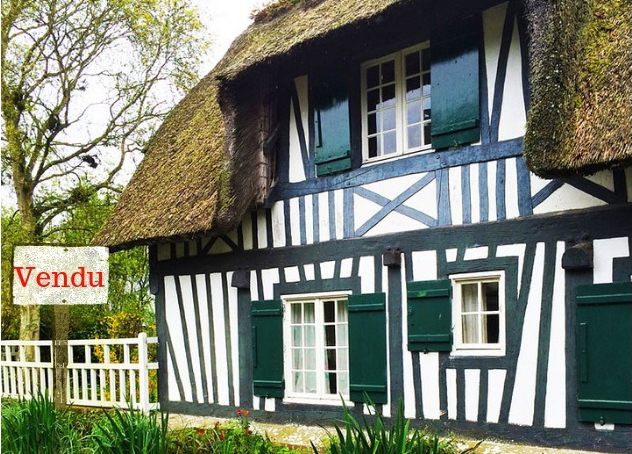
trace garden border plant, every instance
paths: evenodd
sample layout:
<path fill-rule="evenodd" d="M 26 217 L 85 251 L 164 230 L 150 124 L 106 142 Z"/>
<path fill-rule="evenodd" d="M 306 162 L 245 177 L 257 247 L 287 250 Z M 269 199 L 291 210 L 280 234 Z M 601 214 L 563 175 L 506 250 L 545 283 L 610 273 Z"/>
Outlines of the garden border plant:
<path fill-rule="evenodd" d="M 391 419 L 391 425 L 387 430 L 383 417 L 371 399 L 365 394 L 365 401 L 368 402 L 369 419 L 362 413 L 362 425 L 351 412 L 342 398 L 343 410 L 343 419 L 334 422 L 335 436 L 326 429 L 329 436 L 329 446 L 323 451 L 332 454 L 402 454 L 406 453 L 423 454 L 453 454 L 457 452 L 456 444 L 453 438 L 443 440 L 436 434 L 429 434 L 424 429 L 410 428 L 410 420 L 404 417 L 403 404 L 399 402 L 395 417 Z M 318 449 L 312 441 L 311 444 L 314 454 L 320 454 Z"/>

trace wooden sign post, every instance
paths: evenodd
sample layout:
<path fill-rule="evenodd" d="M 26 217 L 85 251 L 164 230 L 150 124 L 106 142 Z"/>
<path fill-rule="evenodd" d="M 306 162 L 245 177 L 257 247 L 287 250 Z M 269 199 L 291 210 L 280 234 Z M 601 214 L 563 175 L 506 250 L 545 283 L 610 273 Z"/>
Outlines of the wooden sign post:
<path fill-rule="evenodd" d="M 52 355 L 53 369 L 53 397 L 56 408 L 61 409 L 67 406 L 68 375 L 67 370 L 69 359 L 68 338 L 69 334 L 70 305 L 81 304 L 107 304 L 109 272 L 107 247 L 34 246 L 16 246 L 13 259 L 13 296 L 15 304 L 31 304 L 53 305 Z"/>
<path fill-rule="evenodd" d="M 62 409 L 66 407 L 67 403 L 67 384 L 68 344 L 70 309 L 69 305 L 53 305 L 52 345 L 53 379 L 53 400 L 57 409 Z"/>

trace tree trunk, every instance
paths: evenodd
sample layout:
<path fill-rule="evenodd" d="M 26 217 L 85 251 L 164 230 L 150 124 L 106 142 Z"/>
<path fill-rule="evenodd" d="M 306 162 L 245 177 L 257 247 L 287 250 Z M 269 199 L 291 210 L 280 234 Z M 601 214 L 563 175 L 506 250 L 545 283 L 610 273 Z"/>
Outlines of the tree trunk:
<path fill-rule="evenodd" d="M 37 225 L 36 216 L 33 203 L 33 188 L 31 183 L 27 177 L 22 165 L 13 165 L 14 179 L 14 185 L 16 192 L 19 210 L 21 215 L 22 242 L 26 244 L 38 244 L 41 238 L 37 233 Z M 20 340 L 39 340 L 40 326 L 40 305 L 26 305 L 20 307 Z M 30 348 L 26 350 L 28 362 L 33 360 L 33 349 Z"/>

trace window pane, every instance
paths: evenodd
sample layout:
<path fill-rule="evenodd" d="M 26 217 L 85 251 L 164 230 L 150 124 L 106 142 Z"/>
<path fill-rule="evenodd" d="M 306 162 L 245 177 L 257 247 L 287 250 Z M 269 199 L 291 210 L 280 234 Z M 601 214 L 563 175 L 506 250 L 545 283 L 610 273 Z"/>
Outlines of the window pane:
<path fill-rule="evenodd" d="M 335 322 L 335 302 L 333 301 L 327 301 L 323 303 L 324 309 L 324 319 L 325 323 L 331 323 Z"/>
<path fill-rule="evenodd" d="M 419 73 L 420 69 L 419 52 L 414 52 L 406 55 L 405 60 L 406 76 Z"/>
<path fill-rule="evenodd" d="M 303 392 L 303 373 L 301 372 L 294 372 L 293 377 L 293 390 L 296 392 Z"/>
<path fill-rule="evenodd" d="M 432 119 L 431 118 L 431 99 L 429 98 L 424 98 L 423 102 L 424 116 L 424 121 Z"/>
<path fill-rule="evenodd" d="M 316 393 L 317 391 L 316 380 L 316 372 L 307 372 L 303 375 L 305 376 L 305 392 L 308 393 Z"/>
<path fill-rule="evenodd" d="M 461 286 L 462 290 L 462 312 L 473 312 L 477 310 L 478 288 L 478 284 L 464 284 Z"/>
<path fill-rule="evenodd" d="M 336 345 L 336 341 L 335 330 L 336 326 L 334 325 L 327 325 L 324 327 L 325 335 L 325 345 L 328 346 L 334 346 Z"/>
<path fill-rule="evenodd" d="M 483 294 L 482 309 L 484 311 L 495 311 L 499 310 L 499 291 L 498 282 L 486 282 L 482 284 L 482 296 Z"/>
<path fill-rule="evenodd" d="M 369 135 L 375 134 L 377 131 L 377 114 L 373 113 L 368 115 L 368 126 L 367 131 Z"/>
<path fill-rule="evenodd" d="M 380 100 L 379 91 L 379 89 L 376 89 L 368 91 L 367 96 L 367 111 L 372 111 L 376 110 Z"/>
<path fill-rule="evenodd" d="M 409 125 L 421 122 L 421 101 L 414 101 L 407 104 L 407 124 Z"/>
<path fill-rule="evenodd" d="M 340 322 L 346 322 L 347 320 L 347 301 L 338 301 L 337 306 L 337 321 Z"/>
<path fill-rule="evenodd" d="M 292 323 L 295 324 L 300 324 L 302 320 L 301 311 L 301 304 L 292 304 L 291 307 L 291 311 L 292 317 L 291 315 Z"/>
<path fill-rule="evenodd" d="M 369 151 L 369 158 L 377 157 L 378 153 L 378 146 L 379 142 L 378 141 L 378 137 L 373 137 L 368 139 Z"/>
<path fill-rule="evenodd" d="M 424 125 L 424 145 L 427 145 L 431 143 L 431 124 L 429 123 Z"/>
<path fill-rule="evenodd" d="M 314 310 L 314 303 L 306 303 L 304 306 L 304 323 L 314 323 L 315 319 Z"/>
<path fill-rule="evenodd" d="M 396 126 L 396 112 L 394 108 L 390 108 L 382 112 L 382 118 L 383 122 L 382 127 L 382 131 L 394 130 Z"/>
<path fill-rule="evenodd" d="M 422 50 L 422 71 L 426 71 L 430 70 L 430 50 L 431 49 L 427 48 Z"/>
<path fill-rule="evenodd" d="M 499 314 L 489 314 L 484 316 L 483 321 L 483 334 L 484 336 L 482 341 L 486 343 L 499 343 Z"/>
<path fill-rule="evenodd" d="M 325 373 L 326 387 L 326 392 L 329 394 L 336 394 L 337 392 L 337 374 L 332 372 L 328 373 Z"/>
<path fill-rule="evenodd" d="M 337 341 L 336 345 L 339 346 L 348 346 L 347 341 L 348 337 L 347 330 L 347 325 L 345 324 L 340 324 L 336 326 L 337 332 Z"/>
<path fill-rule="evenodd" d="M 479 343 L 478 320 L 478 315 L 462 315 L 462 331 L 463 343 Z"/>
<path fill-rule="evenodd" d="M 336 349 L 327 349 L 325 352 L 325 370 L 330 370 L 335 371 L 337 367 L 336 366 Z"/>
<path fill-rule="evenodd" d="M 377 86 L 379 83 L 379 67 L 380 66 L 376 65 L 375 66 L 369 67 L 366 72 L 367 80 L 367 87 L 370 88 Z"/>
<path fill-rule="evenodd" d="M 305 354 L 304 356 L 305 360 L 305 364 L 304 369 L 307 370 L 316 370 L 316 349 L 312 348 L 307 348 L 309 349 L 305 349 Z"/>
<path fill-rule="evenodd" d="M 423 95 L 425 96 L 429 96 L 431 92 L 431 73 L 427 73 L 423 75 Z"/>
<path fill-rule="evenodd" d="M 382 84 L 393 82 L 395 78 L 394 71 L 394 60 L 392 60 L 382 64 Z"/>
<path fill-rule="evenodd" d="M 348 370 L 348 350 L 345 348 L 339 348 L 338 351 L 338 370 Z"/>
<path fill-rule="evenodd" d="M 298 348 L 294 348 L 296 349 L 292 349 L 292 366 L 293 370 L 302 369 L 302 349 Z"/>
<path fill-rule="evenodd" d="M 384 155 L 395 153 L 396 149 L 396 135 L 395 131 L 384 134 Z"/>
<path fill-rule="evenodd" d="M 420 80 L 418 76 L 411 78 L 406 80 L 406 100 L 410 100 L 417 99 L 421 97 Z"/>
<path fill-rule="evenodd" d="M 315 346 L 315 326 L 311 325 L 313 326 L 305 326 L 304 331 L 305 329 L 305 346 L 312 347 L 310 346 Z"/>
<path fill-rule="evenodd" d="M 348 373 L 340 372 L 338 373 L 339 379 L 339 393 L 343 393 L 341 394 L 346 395 L 349 393 L 349 382 Z"/>
<path fill-rule="evenodd" d="M 382 102 L 381 107 L 383 108 L 393 106 L 395 105 L 395 84 L 390 84 L 382 88 Z"/>
<path fill-rule="evenodd" d="M 302 327 L 300 326 L 293 326 L 292 329 L 292 346 L 302 346 Z"/>
<path fill-rule="evenodd" d="M 407 128 L 408 138 L 408 149 L 419 147 L 421 146 L 421 125 L 415 125 Z"/>

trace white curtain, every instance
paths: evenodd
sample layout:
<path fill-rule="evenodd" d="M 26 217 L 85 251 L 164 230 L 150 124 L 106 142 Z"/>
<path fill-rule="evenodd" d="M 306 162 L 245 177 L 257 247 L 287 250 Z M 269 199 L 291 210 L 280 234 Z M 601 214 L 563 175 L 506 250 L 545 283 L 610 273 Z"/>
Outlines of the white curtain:
<path fill-rule="evenodd" d="M 463 343 L 479 343 L 479 334 L 478 319 L 479 315 L 475 314 L 469 315 L 462 315 L 462 333 Z M 478 309 L 478 284 L 464 284 L 462 287 L 462 312 L 476 312 Z"/>

